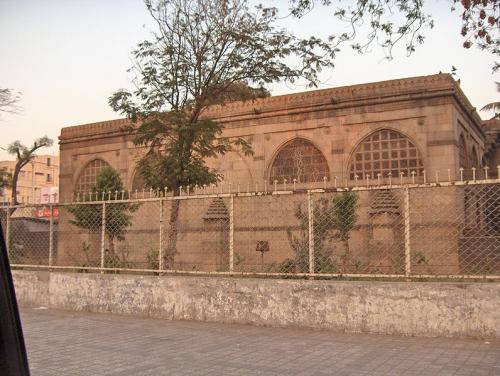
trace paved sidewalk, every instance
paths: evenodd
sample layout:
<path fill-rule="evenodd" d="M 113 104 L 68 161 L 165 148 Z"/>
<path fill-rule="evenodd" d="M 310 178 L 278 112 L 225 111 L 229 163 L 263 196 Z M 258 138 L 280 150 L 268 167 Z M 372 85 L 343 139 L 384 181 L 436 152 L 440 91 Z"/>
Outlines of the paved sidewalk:
<path fill-rule="evenodd" d="M 32 376 L 121 375 L 125 376 L 148 375 L 369 375 L 500 375 L 500 340 L 491 341 L 466 339 L 422 338 L 356 334 L 349 334 L 299 329 L 284 329 L 208 323 L 146 319 L 99 314 L 30 309 L 25 308 L 21 311 Z"/>

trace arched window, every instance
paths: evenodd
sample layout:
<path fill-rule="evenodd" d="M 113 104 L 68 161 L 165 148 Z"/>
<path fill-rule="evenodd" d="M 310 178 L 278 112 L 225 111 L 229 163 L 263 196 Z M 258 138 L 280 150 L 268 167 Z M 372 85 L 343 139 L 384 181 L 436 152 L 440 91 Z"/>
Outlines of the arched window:
<path fill-rule="evenodd" d="M 480 167 L 480 165 L 477 151 L 475 146 L 473 146 L 472 149 L 470 156 L 470 164 L 471 168 L 474 167 L 477 169 L 481 168 Z"/>
<path fill-rule="evenodd" d="M 136 171 L 133 179 L 132 186 L 132 191 L 142 191 L 142 190 L 147 188 L 147 186 L 143 178 L 138 171 Z"/>
<path fill-rule="evenodd" d="M 75 187 L 75 192 L 79 192 L 83 193 L 90 192 L 94 186 L 96 182 L 96 178 L 100 170 L 104 167 L 110 165 L 101 159 L 94 159 L 88 163 L 82 171 L 79 177 Z"/>
<path fill-rule="evenodd" d="M 465 140 L 465 137 L 461 133 L 459 140 L 459 168 L 464 168 L 462 169 L 468 170 L 469 165 L 468 164 L 467 148 Z"/>
<path fill-rule="evenodd" d="M 368 174 L 373 179 L 377 177 L 379 173 L 381 177 L 393 176 L 398 177 L 402 171 L 406 177 L 410 176 L 413 170 L 417 176 L 422 175 L 424 167 L 419 152 L 417 148 L 410 139 L 401 133 L 393 130 L 385 129 L 374 132 L 361 141 L 353 153 L 349 166 L 349 176 L 352 181 L 357 176 L 361 179 L 366 178 Z"/>
<path fill-rule="evenodd" d="M 297 138 L 284 145 L 275 158 L 272 165 L 269 178 L 271 185 L 276 179 L 280 184 L 285 179 L 291 183 L 295 179 L 300 183 L 306 183 L 323 181 L 324 177 L 329 178 L 329 170 L 327 162 L 321 151 L 310 142 L 304 139 Z"/>

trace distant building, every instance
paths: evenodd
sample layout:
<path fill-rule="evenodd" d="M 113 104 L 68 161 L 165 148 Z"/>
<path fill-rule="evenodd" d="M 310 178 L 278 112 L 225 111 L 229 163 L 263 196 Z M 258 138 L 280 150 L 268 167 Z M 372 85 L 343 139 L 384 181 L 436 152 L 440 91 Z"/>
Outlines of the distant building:
<path fill-rule="evenodd" d="M 20 171 L 17 187 L 17 194 L 18 202 L 23 203 L 40 203 L 59 202 L 59 197 L 58 189 L 59 185 L 59 156 L 47 155 L 38 155 Z M 15 166 L 15 161 L 0 161 L 0 169 L 4 169 L 13 174 Z M 0 202 L 10 201 L 12 192 L 10 188 L 0 189 Z"/>

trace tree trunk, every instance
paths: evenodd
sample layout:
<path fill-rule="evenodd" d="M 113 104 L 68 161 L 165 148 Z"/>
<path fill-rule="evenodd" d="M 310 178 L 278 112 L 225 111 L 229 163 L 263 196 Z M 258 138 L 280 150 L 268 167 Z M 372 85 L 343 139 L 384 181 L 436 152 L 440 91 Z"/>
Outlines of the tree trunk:
<path fill-rule="evenodd" d="M 164 265 L 166 269 L 173 269 L 174 267 L 175 255 L 178 253 L 176 248 L 178 233 L 178 218 L 179 214 L 180 200 L 176 200 L 172 200 L 170 216 L 169 223 L 169 231 L 168 242 L 166 250 L 164 257 Z"/>
<path fill-rule="evenodd" d="M 109 241 L 108 248 L 109 253 L 114 259 L 115 253 L 114 236 L 108 236 L 108 243 Z"/>
<path fill-rule="evenodd" d="M 13 205 L 18 205 L 17 196 L 17 184 L 19 175 L 21 168 L 17 163 L 14 170 L 14 173 L 12 179 L 12 186 L 11 201 Z"/>

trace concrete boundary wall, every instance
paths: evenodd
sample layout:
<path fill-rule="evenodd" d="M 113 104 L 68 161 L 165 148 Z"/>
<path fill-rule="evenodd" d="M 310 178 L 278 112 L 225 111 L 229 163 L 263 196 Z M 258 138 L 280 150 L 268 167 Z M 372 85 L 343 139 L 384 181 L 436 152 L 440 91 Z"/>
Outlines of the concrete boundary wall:
<path fill-rule="evenodd" d="M 57 309 L 122 314 L 178 320 L 191 320 L 286 327 L 305 327 L 340 331 L 422 336 L 477 337 L 500 337 L 500 283 L 472 283 L 362 282 L 254 279 L 220 277 L 156 276 L 68 273 L 33 271 L 13 271 L 17 297 L 20 306 L 44 306 Z"/>

